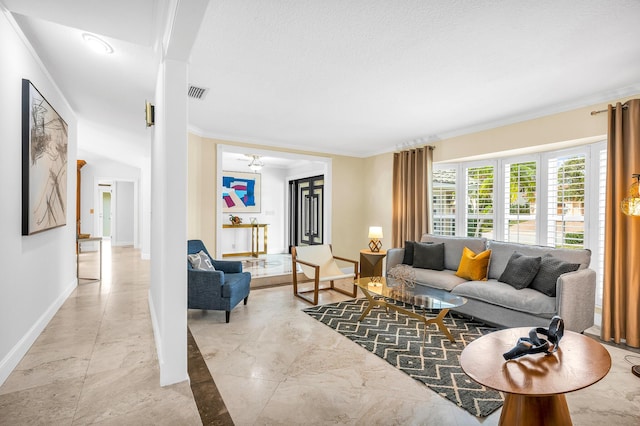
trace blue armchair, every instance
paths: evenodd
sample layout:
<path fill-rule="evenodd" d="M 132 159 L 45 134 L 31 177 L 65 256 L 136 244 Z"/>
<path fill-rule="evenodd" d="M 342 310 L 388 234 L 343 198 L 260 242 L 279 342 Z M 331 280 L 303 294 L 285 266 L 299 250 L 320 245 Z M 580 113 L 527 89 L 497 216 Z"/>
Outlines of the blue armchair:
<path fill-rule="evenodd" d="M 238 261 L 228 261 L 214 260 L 209 254 L 206 248 L 201 240 L 188 240 L 188 254 L 197 254 L 202 250 L 211 258 L 215 271 L 206 271 L 194 269 L 187 260 L 188 274 L 188 309 L 221 310 L 226 311 L 226 322 L 229 323 L 230 311 L 243 299 L 246 306 L 250 289 L 251 273 L 242 271 L 242 263 Z"/>

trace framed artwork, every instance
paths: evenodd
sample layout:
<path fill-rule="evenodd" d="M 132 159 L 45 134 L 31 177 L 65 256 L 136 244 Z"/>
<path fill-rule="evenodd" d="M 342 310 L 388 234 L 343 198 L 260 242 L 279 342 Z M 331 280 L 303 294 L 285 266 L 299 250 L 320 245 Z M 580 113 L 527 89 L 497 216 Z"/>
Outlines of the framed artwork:
<path fill-rule="evenodd" d="M 29 80 L 23 79 L 22 84 L 22 235 L 30 235 L 57 227 L 66 225 L 68 130 L 66 123 Z"/>
<path fill-rule="evenodd" d="M 223 171 L 222 184 L 223 213 L 256 213 L 261 211 L 261 198 L 260 194 L 261 182 L 261 175 L 256 173 L 234 172 Z"/>

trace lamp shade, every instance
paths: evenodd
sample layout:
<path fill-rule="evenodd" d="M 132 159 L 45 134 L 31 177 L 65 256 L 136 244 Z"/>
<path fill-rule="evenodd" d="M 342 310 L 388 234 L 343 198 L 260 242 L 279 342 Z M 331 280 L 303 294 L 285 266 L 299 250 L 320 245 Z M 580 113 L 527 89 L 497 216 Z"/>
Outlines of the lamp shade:
<path fill-rule="evenodd" d="M 382 227 L 376 226 L 371 226 L 370 228 L 369 226 L 369 231 L 368 238 L 373 239 L 378 239 L 383 238 L 383 236 Z"/>

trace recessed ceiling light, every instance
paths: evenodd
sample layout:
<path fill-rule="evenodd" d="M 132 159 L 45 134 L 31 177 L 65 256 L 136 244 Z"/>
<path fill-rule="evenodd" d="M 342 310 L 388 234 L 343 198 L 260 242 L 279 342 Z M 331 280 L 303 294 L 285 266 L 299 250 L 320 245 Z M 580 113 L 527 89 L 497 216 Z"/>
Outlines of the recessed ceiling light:
<path fill-rule="evenodd" d="M 110 54 L 114 52 L 114 50 L 111 45 L 110 45 L 105 41 L 98 37 L 92 34 L 86 33 L 82 33 L 82 37 L 89 45 L 92 49 L 99 53 Z"/>

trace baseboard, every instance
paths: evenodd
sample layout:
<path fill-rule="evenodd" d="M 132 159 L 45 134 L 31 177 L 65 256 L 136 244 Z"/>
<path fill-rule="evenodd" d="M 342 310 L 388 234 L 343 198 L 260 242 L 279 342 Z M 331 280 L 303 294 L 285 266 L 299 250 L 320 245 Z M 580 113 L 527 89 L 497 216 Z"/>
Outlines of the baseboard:
<path fill-rule="evenodd" d="M 56 313 L 77 286 L 77 279 L 74 278 L 70 284 L 38 319 L 28 331 L 0 362 L 0 385 L 3 384 L 22 359 Z"/>
<path fill-rule="evenodd" d="M 160 372 L 160 385 L 162 387 L 189 380 L 187 368 L 187 364 L 185 361 L 185 370 L 183 374 L 173 375 L 171 373 L 165 364 L 163 349 L 162 344 L 161 332 L 156 311 L 154 307 L 153 299 L 150 290 L 149 292 L 149 306 L 153 332 L 154 332 L 154 336 Z"/>
<path fill-rule="evenodd" d="M 151 258 L 150 253 L 145 252 L 141 252 L 141 259 L 144 260 L 150 260 Z"/>
<path fill-rule="evenodd" d="M 133 241 L 127 241 L 119 242 L 121 241 L 115 242 L 112 241 L 112 246 L 128 246 L 133 247 L 134 245 Z"/>

